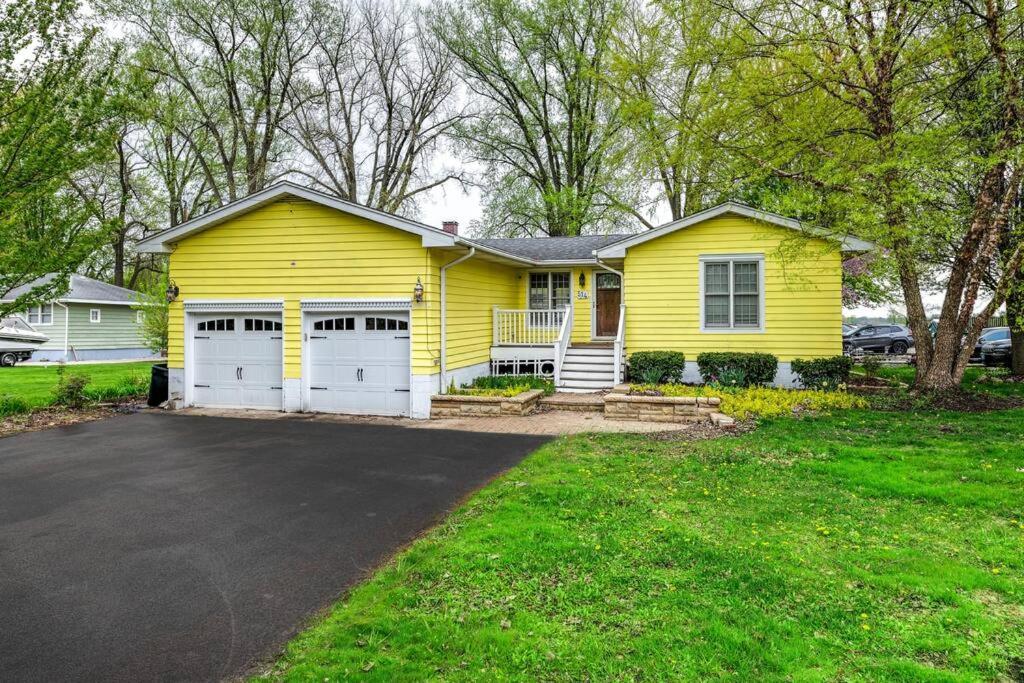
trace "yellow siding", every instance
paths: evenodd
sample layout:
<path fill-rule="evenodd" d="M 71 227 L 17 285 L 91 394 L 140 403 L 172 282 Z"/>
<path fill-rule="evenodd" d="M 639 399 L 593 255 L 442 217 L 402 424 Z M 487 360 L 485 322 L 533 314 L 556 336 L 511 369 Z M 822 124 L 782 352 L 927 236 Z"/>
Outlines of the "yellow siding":
<path fill-rule="evenodd" d="M 517 270 L 497 263 L 483 260 L 477 257 L 456 265 L 447 271 L 447 367 L 449 371 L 468 366 L 489 361 L 493 332 L 493 307 L 506 308 L 519 308 Z M 446 259 L 450 262 L 461 255 L 456 254 Z"/>
<path fill-rule="evenodd" d="M 426 301 L 412 306 L 413 373 L 430 374 L 438 371 L 434 361 L 439 357 L 438 267 L 418 236 L 306 201 L 281 200 L 182 240 L 170 256 L 170 275 L 181 291 L 170 312 L 168 361 L 170 367 L 183 368 L 183 302 L 187 300 L 222 299 L 284 299 L 284 374 L 287 379 L 301 377 L 301 335 L 300 300 L 310 298 L 410 298 L 417 278 L 422 278 Z"/>
<path fill-rule="evenodd" d="M 791 231 L 739 217 L 718 217 L 628 249 L 625 262 L 627 318 L 625 343 L 629 353 L 646 350 L 676 350 L 684 352 L 688 360 L 696 360 L 697 354 L 706 351 L 756 351 L 774 353 L 781 361 L 841 354 L 841 256 L 836 248 L 821 240 L 804 238 Z M 700 331 L 699 260 L 700 255 L 748 254 L 761 253 L 765 258 L 765 331 L 761 333 L 709 333 Z"/>

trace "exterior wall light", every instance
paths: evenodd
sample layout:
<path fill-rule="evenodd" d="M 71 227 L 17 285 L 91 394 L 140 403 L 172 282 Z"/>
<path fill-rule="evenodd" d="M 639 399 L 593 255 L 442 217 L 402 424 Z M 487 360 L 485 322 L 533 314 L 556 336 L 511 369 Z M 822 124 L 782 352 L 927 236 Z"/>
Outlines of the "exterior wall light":
<path fill-rule="evenodd" d="M 578 280 L 580 289 L 585 289 L 586 283 L 586 279 L 585 272 L 581 271 Z"/>
<path fill-rule="evenodd" d="M 179 294 L 180 290 L 178 286 L 171 280 L 168 285 L 166 292 L 166 299 L 169 304 L 176 300 Z"/>
<path fill-rule="evenodd" d="M 413 289 L 413 297 L 415 302 L 419 303 L 423 302 L 424 296 L 424 288 L 420 278 L 418 277 L 415 285 Z"/>

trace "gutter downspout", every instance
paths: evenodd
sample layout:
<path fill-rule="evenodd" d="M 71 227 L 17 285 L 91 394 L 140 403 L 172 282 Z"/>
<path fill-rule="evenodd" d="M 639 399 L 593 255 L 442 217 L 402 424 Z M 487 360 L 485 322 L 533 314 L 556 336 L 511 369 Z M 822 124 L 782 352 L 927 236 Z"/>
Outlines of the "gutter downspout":
<path fill-rule="evenodd" d="M 440 272 L 440 371 L 439 379 L 440 383 L 439 391 L 440 395 L 446 393 L 448 385 L 446 355 L 447 350 L 446 327 L 446 278 L 447 270 L 473 257 L 476 252 L 476 247 L 469 247 L 469 252 L 441 267 Z"/>
<path fill-rule="evenodd" d="M 64 309 L 65 313 L 64 338 L 63 345 L 63 354 L 64 362 L 68 362 L 68 344 L 69 322 L 69 307 L 65 304 L 59 301 L 54 303 L 56 303 Z"/>

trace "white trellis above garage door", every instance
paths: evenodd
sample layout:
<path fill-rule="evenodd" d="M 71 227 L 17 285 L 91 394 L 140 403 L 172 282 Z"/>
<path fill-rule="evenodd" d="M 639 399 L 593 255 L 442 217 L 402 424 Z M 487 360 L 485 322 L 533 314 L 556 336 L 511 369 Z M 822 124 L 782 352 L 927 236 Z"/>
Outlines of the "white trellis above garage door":
<path fill-rule="evenodd" d="M 408 311 L 384 311 L 380 312 L 340 312 L 306 313 L 308 409 L 318 412 L 384 415 L 408 415 L 410 410 L 410 317 Z"/>

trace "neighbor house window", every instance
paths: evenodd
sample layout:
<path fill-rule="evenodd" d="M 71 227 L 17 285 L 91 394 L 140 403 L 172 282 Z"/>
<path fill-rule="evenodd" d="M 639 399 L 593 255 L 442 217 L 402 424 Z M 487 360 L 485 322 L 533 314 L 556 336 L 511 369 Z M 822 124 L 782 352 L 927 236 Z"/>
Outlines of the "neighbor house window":
<path fill-rule="evenodd" d="M 37 306 L 29 307 L 26 312 L 26 319 L 29 324 L 36 325 L 50 325 L 53 321 L 53 304 L 44 304 Z"/>
<path fill-rule="evenodd" d="M 530 272 L 528 305 L 531 310 L 543 310 L 550 309 L 563 310 L 568 306 L 571 300 L 571 277 L 569 272 Z"/>
<path fill-rule="evenodd" d="M 709 257 L 701 259 L 702 295 L 702 327 L 707 330 L 759 330 L 763 328 L 763 257 L 737 256 L 733 257 Z"/>
<path fill-rule="evenodd" d="M 90 323 L 97 323 L 101 322 L 101 313 L 100 309 L 90 309 Z"/>
<path fill-rule="evenodd" d="M 136 323 L 138 324 L 142 324 L 143 322 L 143 311 L 140 310 L 136 312 Z"/>

